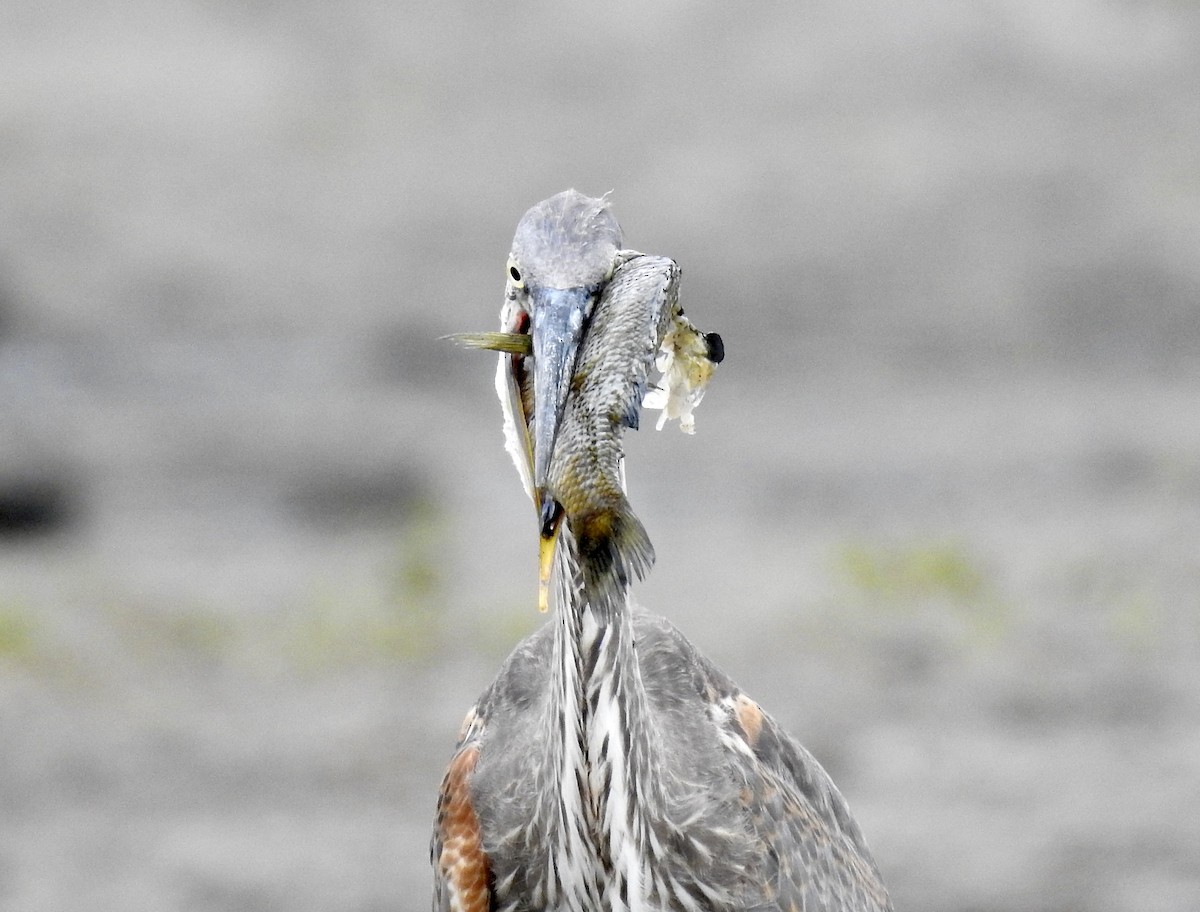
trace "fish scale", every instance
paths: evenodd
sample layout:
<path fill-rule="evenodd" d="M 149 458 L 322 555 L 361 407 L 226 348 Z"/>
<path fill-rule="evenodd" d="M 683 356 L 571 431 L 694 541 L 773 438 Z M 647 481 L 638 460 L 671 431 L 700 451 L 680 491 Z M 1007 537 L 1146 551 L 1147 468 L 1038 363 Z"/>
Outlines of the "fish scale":
<path fill-rule="evenodd" d="M 555 443 L 556 456 L 550 470 L 549 491 L 563 509 L 581 552 L 593 559 L 585 564 L 599 572 L 586 574 L 584 582 L 599 609 L 609 601 L 614 592 L 613 581 L 624 587 L 632 577 L 642 578 L 653 563 L 654 552 L 646 531 L 628 503 L 621 475 L 621 435 L 626 427 L 637 428 L 639 411 L 662 336 L 678 311 L 679 266 L 667 257 L 636 255 L 619 265 L 597 303 L 572 377 L 572 390 Z"/>

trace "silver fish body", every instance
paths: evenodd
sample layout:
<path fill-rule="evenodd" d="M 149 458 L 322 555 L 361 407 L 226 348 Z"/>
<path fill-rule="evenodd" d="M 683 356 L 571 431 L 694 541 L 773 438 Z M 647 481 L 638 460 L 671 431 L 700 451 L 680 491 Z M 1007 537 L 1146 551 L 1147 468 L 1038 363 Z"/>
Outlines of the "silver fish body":
<path fill-rule="evenodd" d="M 625 428 L 638 428 L 639 414 L 662 338 L 678 314 L 679 266 L 670 258 L 634 254 L 620 262 L 598 300 L 584 335 L 571 381 L 571 392 L 560 424 L 548 476 L 548 490 L 563 511 L 585 566 L 595 570 L 584 581 L 594 602 L 602 602 L 616 591 L 624 591 L 632 577 L 643 578 L 654 561 L 654 551 L 643 526 L 634 514 L 623 488 L 621 436 Z"/>

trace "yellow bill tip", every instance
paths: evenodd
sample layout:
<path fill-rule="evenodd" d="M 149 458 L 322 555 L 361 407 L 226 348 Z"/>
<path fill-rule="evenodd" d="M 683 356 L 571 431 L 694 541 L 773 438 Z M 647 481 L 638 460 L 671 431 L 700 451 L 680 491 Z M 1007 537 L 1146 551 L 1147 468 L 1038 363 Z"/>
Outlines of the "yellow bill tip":
<path fill-rule="evenodd" d="M 557 540 L 557 527 L 551 537 L 539 537 L 539 575 L 538 610 L 544 614 L 549 610 L 549 584 L 552 573 Z"/>
<path fill-rule="evenodd" d="M 539 590 L 538 605 L 539 611 L 545 613 L 549 608 L 549 585 L 552 575 L 558 537 L 563 516 L 562 508 L 549 496 L 542 496 L 542 523 L 539 539 Z"/>

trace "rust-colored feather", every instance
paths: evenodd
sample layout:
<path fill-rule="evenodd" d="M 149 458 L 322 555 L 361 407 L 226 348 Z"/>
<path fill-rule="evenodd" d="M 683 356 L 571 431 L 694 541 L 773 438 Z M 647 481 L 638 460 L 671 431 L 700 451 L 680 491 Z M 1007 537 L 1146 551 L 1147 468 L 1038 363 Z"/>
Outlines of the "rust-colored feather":
<path fill-rule="evenodd" d="M 735 715 L 743 737 L 752 750 L 756 749 L 763 725 L 764 715 L 762 710 L 758 704 L 744 694 L 738 694 L 734 701 Z"/>
<path fill-rule="evenodd" d="M 483 849 L 479 821 L 472 804 L 469 786 L 472 773 L 479 757 L 479 748 L 471 744 L 462 748 L 451 761 L 444 779 L 439 799 L 435 846 L 440 843 L 440 850 L 434 860 L 442 879 L 444 907 L 452 912 L 490 912 L 489 863 Z"/>

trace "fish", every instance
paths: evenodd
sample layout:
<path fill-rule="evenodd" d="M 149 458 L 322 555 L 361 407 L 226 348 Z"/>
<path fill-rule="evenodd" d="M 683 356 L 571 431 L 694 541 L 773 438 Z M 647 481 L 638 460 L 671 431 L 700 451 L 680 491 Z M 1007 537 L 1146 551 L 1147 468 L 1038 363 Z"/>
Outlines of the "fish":
<path fill-rule="evenodd" d="M 582 342 L 550 466 L 547 491 L 561 509 L 581 560 L 585 598 L 595 606 L 609 605 L 623 595 L 632 579 L 644 579 L 655 559 L 653 546 L 645 527 L 632 508 L 625 489 L 622 439 L 623 431 L 640 427 L 640 409 L 651 392 L 672 400 L 671 389 L 650 386 L 649 371 L 668 357 L 679 385 L 704 391 L 725 351 L 719 335 L 700 333 L 683 314 L 679 301 L 680 267 L 672 260 L 662 256 L 634 255 L 619 265 L 600 296 Z M 542 581 L 548 579 L 550 567 L 545 554 L 547 537 L 552 539 L 556 528 L 543 522 Z"/>
<path fill-rule="evenodd" d="M 582 564 L 585 596 L 596 606 L 611 605 L 626 592 L 631 579 L 644 579 L 654 563 L 654 550 L 647 531 L 635 513 L 625 491 L 622 437 L 625 430 L 639 428 L 641 408 L 663 409 L 657 428 L 676 418 L 686 433 L 694 433 L 693 413 L 724 356 L 724 342 L 719 334 L 702 332 L 690 323 L 679 303 L 680 268 L 673 259 L 622 249 L 587 324 L 571 375 L 570 390 L 556 437 L 543 501 L 538 503 L 540 528 L 538 609 L 548 611 L 550 581 L 560 528 L 565 521 Z M 518 331 L 459 333 L 441 337 L 469 349 L 496 351 L 512 359 L 526 454 L 531 453 L 532 424 L 535 420 L 531 370 L 522 364 L 535 356 L 527 320 L 515 321 Z M 663 373 L 655 384 L 648 381 L 652 367 Z"/>

